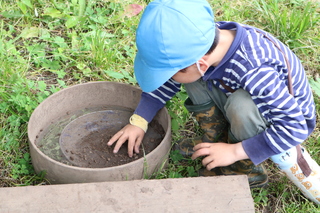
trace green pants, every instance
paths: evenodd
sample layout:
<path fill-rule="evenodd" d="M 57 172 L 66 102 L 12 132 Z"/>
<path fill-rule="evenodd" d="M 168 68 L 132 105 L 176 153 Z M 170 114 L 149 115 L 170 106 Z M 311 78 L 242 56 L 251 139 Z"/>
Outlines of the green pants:
<path fill-rule="evenodd" d="M 239 89 L 227 97 L 224 93 L 217 88 L 212 85 L 212 90 L 209 90 L 207 83 L 200 79 L 197 81 L 189 84 L 185 84 L 185 88 L 189 97 L 193 103 L 195 105 L 207 103 L 212 100 L 216 105 L 222 112 L 230 125 L 229 133 L 229 137 L 233 143 L 241 141 L 252 137 L 260 133 L 266 129 L 269 125 L 265 118 L 260 114 L 257 107 L 251 98 L 250 94 L 243 89 Z"/>

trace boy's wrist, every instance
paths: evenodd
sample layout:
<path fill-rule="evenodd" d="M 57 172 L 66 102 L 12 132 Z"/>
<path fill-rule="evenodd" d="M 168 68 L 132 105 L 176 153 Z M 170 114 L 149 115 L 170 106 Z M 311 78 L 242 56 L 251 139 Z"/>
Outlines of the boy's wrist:
<path fill-rule="evenodd" d="M 237 161 L 240 160 L 249 159 L 249 157 L 246 153 L 242 145 L 242 142 L 241 142 L 234 144 L 235 146 L 235 153 Z"/>
<path fill-rule="evenodd" d="M 130 124 L 136 126 L 140 128 L 146 133 L 148 128 L 148 122 L 142 117 L 136 114 L 133 114 L 130 118 L 129 120 Z"/>

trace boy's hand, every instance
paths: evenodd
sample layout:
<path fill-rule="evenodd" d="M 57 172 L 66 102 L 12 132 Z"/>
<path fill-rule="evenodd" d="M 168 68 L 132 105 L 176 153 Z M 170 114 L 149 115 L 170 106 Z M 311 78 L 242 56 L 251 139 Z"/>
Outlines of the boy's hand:
<path fill-rule="evenodd" d="M 197 144 L 194 148 L 195 153 L 191 156 L 193 160 L 197 158 L 202 156 L 206 156 L 202 161 L 203 166 L 204 166 L 209 170 L 210 170 L 216 167 L 227 166 L 232 164 L 237 161 L 245 159 L 249 159 L 243 148 L 241 142 L 235 144 L 219 143 L 203 143 Z"/>
<path fill-rule="evenodd" d="M 135 153 L 139 153 L 139 148 L 140 146 L 145 133 L 142 129 L 136 126 L 129 124 L 128 124 L 118 132 L 108 141 L 107 145 L 110 146 L 115 142 L 117 141 L 113 151 L 115 153 L 117 153 L 121 146 L 127 141 L 128 141 L 128 153 L 129 157 L 133 157 L 133 150 Z"/>

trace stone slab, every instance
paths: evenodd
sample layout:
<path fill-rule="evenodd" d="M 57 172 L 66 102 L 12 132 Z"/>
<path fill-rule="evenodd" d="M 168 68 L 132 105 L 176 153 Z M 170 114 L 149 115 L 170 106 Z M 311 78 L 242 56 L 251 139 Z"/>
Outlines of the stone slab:
<path fill-rule="evenodd" d="M 202 213 L 218 212 L 219 213 L 254 212 L 254 204 L 246 176 L 238 175 L 240 176 L 228 176 L 204 177 L 151 180 L 141 180 L 110 182 L 90 183 L 55 185 L 35 186 L 0 188 L 0 212 L 20 212 L 18 213 L 28 212 L 37 213 L 52 212 L 93 213 L 91 212 L 124 213 Z"/>

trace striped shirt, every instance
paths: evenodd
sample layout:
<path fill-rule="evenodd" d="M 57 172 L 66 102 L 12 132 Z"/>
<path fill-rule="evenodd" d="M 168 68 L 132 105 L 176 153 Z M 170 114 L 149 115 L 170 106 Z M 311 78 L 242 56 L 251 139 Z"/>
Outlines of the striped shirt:
<path fill-rule="evenodd" d="M 243 25 L 233 22 L 217 22 L 217 26 L 221 29 L 236 30 L 237 32 L 234 40 L 227 53 L 217 67 L 210 67 L 203 77 L 203 81 L 209 81 L 209 85 L 216 86 L 228 96 L 232 93 L 225 89 L 225 85 L 235 90 L 241 88 L 247 91 L 256 105 L 260 113 L 271 125 L 263 132 L 251 138 L 242 141 L 243 147 L 248 156 L 255 164 L 259 164 L 271 156 L 285 151 L 301 143 L 310 135 L 314 128 L 316 120 L 315 111 L 315 106 L 312 91 L 310 87 L 303 67 L 300 61 L 294 53 L 286 46 L 271 35 L 259 29 L 249 26 Z M 150 122 L 158 110 L 179 91 L 180 84 L 171 79 L 162 86 L 156 90 L 150 93 L 143 93 L 139 104 L 136 109 L 135 113 L 143 117 Z M 288 88 L 288 67 L 285 58 L 286 56 L 291 68 L 292 83 L 294 95 L 290 94 Z M 268 39 L 269 37 L 273 42 Z M 280 51 L 277 46 L 282 50 Z M 223 82 L 224 86 L 220 83 Z"/>

